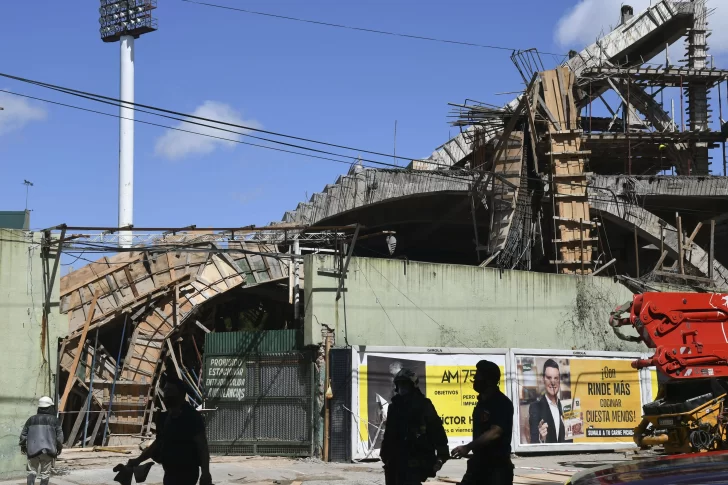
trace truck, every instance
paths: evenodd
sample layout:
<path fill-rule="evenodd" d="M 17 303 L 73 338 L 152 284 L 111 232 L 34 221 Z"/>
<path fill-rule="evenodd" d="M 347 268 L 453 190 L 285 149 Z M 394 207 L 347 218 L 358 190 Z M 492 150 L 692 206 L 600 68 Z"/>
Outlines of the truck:
<path fill-rule="evenodd" d="M 634 368 L 655 368 L 662 380 L 655 400 L 643 406 L 643 417 L 634 434 L 635 443 L 643 448 L 661 445 L 667 454 L 704 452 L 728 449 L 728 412 L 726 405 L 728 390 L 728 304 L 728 294 L 716 293 L 695 293 L 652 292 L 635 294 L 632 301 L 615 309 L 611 314 L 609 322 L 619 338 L 642 341 L 654 351 L 652 357 L 632 362 Z M 629 325 L 636 330 L 638 337 L 626 335 L 617 329 Z"/>

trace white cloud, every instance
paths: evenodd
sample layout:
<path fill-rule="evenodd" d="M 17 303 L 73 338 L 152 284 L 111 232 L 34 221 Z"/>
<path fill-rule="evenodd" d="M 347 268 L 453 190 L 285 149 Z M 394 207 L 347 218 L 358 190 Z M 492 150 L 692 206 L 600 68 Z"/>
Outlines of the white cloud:
<path fill-rule="evenodd" d="M 34 121 L 44 121 L 47 117 L 47 112 L 44 107 L 28 101 L 27 99 L 2 92 L 0 92 L 0 107 L 4 108 L 0 112 L 0 135 L 8 133 L 22 128 L 27 124 Z"/>
<path fill-rule="evenodd" d="M 620 22 L 620 9 L 622 5 L 627 4 L 633 6 L 635 14 L 639 14 L 657 0 L 579 0 L 577 4 L 566 12 L 558 22 L 555 31 L 555 40 L 562 47 L 574 48 L 579 50 L 591 44 L 603 33 L 607 33 Z M 708 0 L 708 10 L 715 8 L 714 12 L 708 19 L 710 28 L 713 32 L 709 39 L 711 48 L 710 53 L 715 54 L 728 52 L 728 5 L 724 5 L 722 0 Z M 678 41 L 675 45 L 680 47 L 674 52 L 682 54 L 682 42 Z M 680 59 L 681 55 L 674 60 Z"/>
<path fill-rule="evenodd" d="M 203 155 L 211 153 L 219 147 L 230 149 L 237 144 L 233 141 L 223 140 L 191 133 L 169 130 L 156 141 L 155 154 L 171 160 L 179 160 L 192 155 Z M 229 105 L 215 101 L 206 101 L 193 111 L 192 115 L 203 118 L 212 119 L 232 124 L 248 126 L 252 128 L 260 128 L 261 124 L 254 120 L 244 120 L 241 114 Z M 175 127 L 181 129 L 232 140 L 240 140 L 243 136 L 233 133 L 187 123 L 180 123 Z M 192 119 L 190 120 L 195 122 L 218 126 L 224 129 L 245 133 L 251 131 L 228 126 Z"/>
<path fill-rule="evenodd" d="M 262 187 L 259 187 L 247 192 L 233 192 L 230 197 L 237 202 L 242 205 L 246 205 L 251 202 L 259 198 L 263 195 L 264 191 Z"/>

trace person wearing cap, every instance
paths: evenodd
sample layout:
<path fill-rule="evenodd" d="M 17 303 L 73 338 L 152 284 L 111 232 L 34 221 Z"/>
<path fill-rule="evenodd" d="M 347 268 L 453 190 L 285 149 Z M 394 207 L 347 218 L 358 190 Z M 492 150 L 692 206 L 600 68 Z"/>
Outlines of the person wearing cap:
<path fill-rule="evenodd" d="M 26 421 L 21 433 L 19 443 L 22 453 L 27 455 L 27 466 L 28 470 L 27 485 L 34 485 L 37 476 L 40 476 L 40 484 L 45 485 L 49 483 L 51 470 L 54 460 L 62 452 L 63 433 L 60 421 L 55 414 L 53 401 L 50 397 L 44 396 L 39 399 L 37 413 Z"/>
<path fill-rule="evenodd" d="M 476 365 L 473 387 L 478 394 L 478 400 L 473 413 L 473 440 L 468 444 L 453 449 L 452 456 L 456 458 L 466 457 L 472 451 L 472 456 L 468 462 L 465 475 L 460 483 L 464 485 L 513 485 L 514 467 L 511 461 L 511 449 L 510 445 L 514 414 L 512 401 L 497 388 L 500 381 L 500 368 L 494 363 L 483 360 Z"/>
<path fill-rule="evenodd" d="M 441 420 L 432 402 L 423 395 L 419 388 L 419 379 L 413 371 L 403 368 L 395 376 L 396 393 L 389 406 L 385 431 L 380 452 L 380 457 L 384 464 L 386 485 L 411 485 L 420 484 L 430 477 L 435 477 L 442 465 L 449 457 L 448 440 Z"/>

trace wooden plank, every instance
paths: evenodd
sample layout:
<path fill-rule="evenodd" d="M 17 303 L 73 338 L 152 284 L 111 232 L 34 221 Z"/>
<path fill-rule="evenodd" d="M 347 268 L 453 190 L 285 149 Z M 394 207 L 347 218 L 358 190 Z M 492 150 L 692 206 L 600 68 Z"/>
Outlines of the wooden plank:
<path fill-rule="evenodd" d="M 200 328 L 206 333 L 210 333 L 211 331 L 201 323 L 197 320 L 195 320 L 195 324 Z"/>
<path fill-rule="evenodd" d="M 88 332 L 90 323 L 94 315 L 99 294 L 95 293 L 92 300 L 87 318 L 74 356 L 74 360 L 69 370 L 69 376 L 58 408 L 59 412 L 64 412 L 67 399 L 74 382 L 74 377 L 81 357 L 82 351 Z"/>
<path fill-rule="evenodd" d="M 128 285 L 129 285 L 135 298 L 139 298 L 139 293 L 133 280 L 131 273 L 129 269 L 129 265 L 125 265 L 123 269 L 124 270 Z"/>
<path fill-rule="evenodd" d="M 673 273 L 668 272 L 664 271 L 654 271 L 653 273 L 658 276 L 673 278 L 679 279 L 687 281 L 694 281 L 699 283 L 710 284 L 715 283 L 711 279 L 703 277 L 699 277 L 690 275 Z"/>
<path fill-rule="evenodd" d="M 84 281 L 69 288 L 61 289 L 60 293 L 60 297 L 65 296 L 77 290 L 102 279 L 107 275 L 120 270 L 124 269 L 128 270 L 128 266 L 135 261 L 130 261 L 121 265 L 115 264 L 111 267 L 101 272 L 96 274 L 93 278 Z"/>
<path fill-rule="evenodd" d="M 635 251 L 635 270 L 636 278 L 640 278 L 639 252 L 638 235 L 637 231 L 637 227 L 636 224 L 633 228 L 634 239 Z"/>
<path fill-rule="evenodd" d="M 168 337 L 166 340 L 165 340 L 176 371 L 177 375 L 180 380 L 182 380 L 182 376 L 176 357 L 171 343 Z"/>
<path fill-rule="evenodd" d="M 679 264 L 680 274 L 684 274 L 684 262 L 683 257 L 684 259 L 683 246 L 683 238 L 681 218 L 678 214 L 677 216 L 678 243 L 679 261 L 678 259 Z"/>
<path fill-rule="evenodd" d="M 147 299 L 154 299 L 166 293 L 171 285 L 177 283 L 184 281 L 190 278 L 190 275 L 181 275 L 176 281 L 172 281 L 167 285 L 155 289 L 140 295 L 139 299 L 130 302 L 121 306 L 112 312 L 109 312 L 106 316 L 110 318 L 119 314 L 128 309 L 133 309 L 148 303 Z M 79 335 L 79 331 L 75 331 L 66 339 L 69 340 L 75 339 Z M 89 327 L 89 331 L 100 325 L 107 323 L 107 321 L 103 321 L 99 323 L 95 323 Z"/>
<path fill-rule="evenodd" d="M 65 447 L 71 448 L 75 442 L 77 436 L 81 426 L 84 421 L 86 413 L 88 409 L 89 404 L 89 400 L 85 398 L 83 405 L 81 409 L 77 414 L 76 419 L 66 442 Z M 73 382 L 75 379 L 69 379 L 69 382 Z"/>
<path fill-rule="evenodd" d="M 668 254 L 668 250 L 663 250 L 663 251 L 653 271 L 657 270 L 661 270 L 662 266 L 663 263 Z"/>
<path fill-rule="evenodd" d="M 106 411 L 102 412 L 99 412 L 92 433 L 89 442 L 90 445 L 93 446 L 95 442 L 97 436 L 102 422 L 106 417 L 107 413 Z M 85 442 L 83 445 L 86 446 Z"/>

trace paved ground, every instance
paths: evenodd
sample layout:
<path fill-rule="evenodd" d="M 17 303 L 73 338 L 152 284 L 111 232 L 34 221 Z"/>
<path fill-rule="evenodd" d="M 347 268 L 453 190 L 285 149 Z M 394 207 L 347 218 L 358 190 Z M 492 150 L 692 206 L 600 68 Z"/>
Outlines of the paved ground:
<path fill-rule="evenodd" d="M 217 485 L 304 485 L 384 485 L 384 476 L 379 462 L 340 464 L 328 464 L 312 459 L 292 459 L 257 457 L 214 457 L 212 467 L 213 482 Z M 604 453 L 555 456 L 518 457 L 514 460 L 516 475 L 515 483 L 521 485 L 551 485 L 564 483 L 576 470 L 640 458 L 633 453 Z M 51 478 L 51 484 L 62 485 L 76 485 L 117 484 L 113 480 L 115 473 L 111 470 L 115 464 L 124 462 L 131 456 L 113 453 L 83 452 L 66 452 L 56 463 L 59 474 Z M 436 479 L 431 480 L 427 485 L 442 485 L 456 483 L 464 474 L 466 460 L 452 460 L 445 465 Z M 154 465 L 146 482 L 149 485 L 162 485 L 162 471 L 160 465 Z M 6 481 L 0 481 L 0 485 L 26 485 L 24 478 Z"/>

